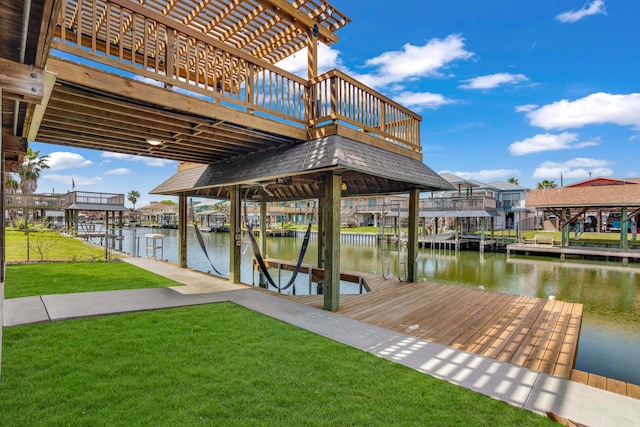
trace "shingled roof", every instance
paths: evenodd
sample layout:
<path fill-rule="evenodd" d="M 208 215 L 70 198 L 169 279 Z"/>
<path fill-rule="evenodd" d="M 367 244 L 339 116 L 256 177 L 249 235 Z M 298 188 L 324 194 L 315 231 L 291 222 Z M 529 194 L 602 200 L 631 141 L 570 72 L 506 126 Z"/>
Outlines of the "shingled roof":
<path fill-rule="evenodd" d="M 636 184 L 628 184 L 626 185 L 610 185 L 594 186 L 550 188 L 530 191 L 527 195 L 526 206 L 533 208 L 589 207 L 609 207 L 613 208 L 626 207 L 640 207 L 640 185 Z"/>
<path fill-rule="evenodd" d="M 336 135 L 331 135 L 281 149 L 246 156 L 229 161 L 199 167 L 179 172 L 154 189 L 151 193 L 170 195 L 185 194 L 193 196 L 213 197 L 225 199 L 229 197 L 229 186 L 239 184 L 251 186 L 246 198 L 257 200 L 287 200 L 322 197 L 324 189 L 323 182 L 324 172 L 334 170 L 342 174 L 343 185 L 343 196 L 402 193 L 414 188 L 426 191 L 452 189 L 451 185 L 421 161 Z"/>

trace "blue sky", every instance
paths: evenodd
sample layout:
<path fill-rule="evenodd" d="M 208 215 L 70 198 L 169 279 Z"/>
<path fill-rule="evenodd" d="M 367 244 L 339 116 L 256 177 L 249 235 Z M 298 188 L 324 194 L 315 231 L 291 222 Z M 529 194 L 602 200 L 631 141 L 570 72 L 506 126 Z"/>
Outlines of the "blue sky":
<path fill-rule="evenodd" d="M 421 140 L 425 163 L 437 172 L 449 172 L 467 178 L 488 182 L 516 177 L 523 186 L 533 188 L 545 178 L 566 184 L 597 176 L 640 177 L 640 0 L 492 0 L 408 1 L 391 3 L 379 0 L 359 1 L 333 0 L 333 4 L 353 20 L 338 32 L 339 42 L 328 49 L 321 45 L 320 71 L 338 68 L 422 115 Z M 148 195 L 149 191 L 177 171 L 175 162 L 120 155 L 33 142 L 32 147 L 51 157 L 51 169 L 44 171 L 39 182 L 38 192 L 64 192 L 71 189 L 72 178 L 77 190 L 125 193 L 135 189 L 142 194 L 137 207 L 164 197 Z M 301 52 L 282 63 L 283 68 L 305 75 L 306 52 Z"/>

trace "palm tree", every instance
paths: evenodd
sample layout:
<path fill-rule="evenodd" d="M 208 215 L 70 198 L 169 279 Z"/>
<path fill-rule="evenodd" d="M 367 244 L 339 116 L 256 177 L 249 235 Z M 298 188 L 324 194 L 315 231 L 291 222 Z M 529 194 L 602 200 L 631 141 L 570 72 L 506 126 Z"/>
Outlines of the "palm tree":
<path fill-rule="evenodd" d="M 19 175 L 20 175 L 20 184 L 19 184 L 21 191 L 24 195 L 30 195 L 36 192 L 37 186 L 37 181 L 39 178 L 41 171 L 50 167 L 47 163 L 49 156 L 45 155 L 40 156 L 40 151 L 34 151 L 30 148 L 28 148 L 23 161 Z"/>
<path fill-rule="evenodd" d="M 5 193 L 7 197 L 7 204 L 12 205 L 14 202 L 11 196 L 17 193 L 17 192 L 20 187 L 19 182 L 15 178 L 13 174 L 9 172 L 5 172 Z M 15 227 L 17 214 L 15 208 L 9 208 L 8 211 L 9 219 L 13 227 Z"/>
<path fill-rule="evenodd" d="M 19 175 L 20 179 L 19 187 L 24 197 L 25 206 L 24 211 L 24 220 L 25 230 L 28 230 L 28 196 L 35 193 L 37 186 L 37 182 L 40 176 L 41 171 L 50 167 L 47 163 L 49 156 L 47 155 L 40 155 L 40 150 L 34 151 L 30 148 L 28 148 L 26 153 L 24 156 Z"/>
<path fill-rule="evenodd" d="M 135 219 L 135 206 L 139 197 L 140 197 L 140 193 L 138 191 L 134 190 L 133 190 L 129 192 L 127 196 L 127 200 L 131 202 L 133 206 L 133 211 L 134 217 Z"/>
<path fill-rule="evenodd" d="M 507 181 L 508 182 L 515 185 L 519 185 L 519 181 L 518 179 L 514 177 L 510 177 Z"/>
<path fill-rule="evenodd" d="M 557 184 L 552 180 L 547 180 L 545 179 L 537 184 L 537 189 L 556 188 L 557 186 Z"/>

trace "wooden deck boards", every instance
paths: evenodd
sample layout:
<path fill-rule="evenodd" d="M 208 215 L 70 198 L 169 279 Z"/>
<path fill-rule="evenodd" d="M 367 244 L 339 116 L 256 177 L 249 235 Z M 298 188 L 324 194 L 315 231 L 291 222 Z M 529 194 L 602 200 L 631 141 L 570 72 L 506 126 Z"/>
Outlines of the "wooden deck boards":
<path fill-rule="evenodd" d="M 342 295 L 338 314 L 416 337 L 521 366 L 534 370 L 635 398 L 640 400 L 640 386 L 573 369 L 576 357 L 582 320 L 583 306 L 576 303 L 536 298 L 426 282 L 408 283 L 369 274 L 362 274 L 371 290 L 368 294 Z M 300 296 L 277 294 L 282 297 L 319 308 L 323 306 L 323 295 Z"/>
<path fill-rule="evenodd" d="M 569 378 L 574 366 L 582 317 L 582 304 L 514 295 L 427 282 L 408 283 L 393 279 L 386 280 L 379 276 L 363 274 L 371 292 L 360 295 L 342 295 L 338 314 L 416 337 L 554 375 Z M 323 295 L 305 296 L 281 295 L 282 297 L 319 308 L 323 305 Z"/>

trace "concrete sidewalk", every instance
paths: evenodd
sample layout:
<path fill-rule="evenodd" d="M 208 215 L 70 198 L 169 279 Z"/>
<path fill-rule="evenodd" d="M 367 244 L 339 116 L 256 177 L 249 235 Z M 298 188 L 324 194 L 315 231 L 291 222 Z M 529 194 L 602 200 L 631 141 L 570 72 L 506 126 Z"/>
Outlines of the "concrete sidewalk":
<path fill-rule="evenodd" d="M 640 421 L 640 401 L 635 399 L 543 374 L 520 367 L 415 338 L 402 334 L 257 291 L 245 285 L 232 285 L 225 281 L 203 273 L 144 258 L 126 259 L 125 261 L 184 284 L 178 287 L 54 295 L 11 299 L 4 301 L 4 326 L 10 326 L 28 323 L 55 321 L 82 317 L 228 301 L 424 373 L 522 408 L 542 414 L 553 412 L 568 419 L 591 426 L 636 426 Z"/>

